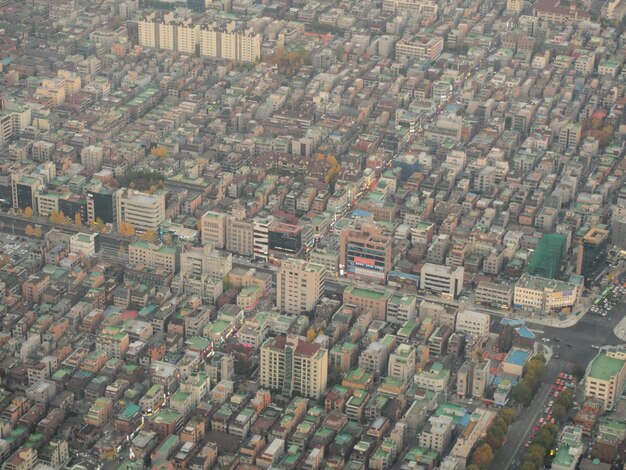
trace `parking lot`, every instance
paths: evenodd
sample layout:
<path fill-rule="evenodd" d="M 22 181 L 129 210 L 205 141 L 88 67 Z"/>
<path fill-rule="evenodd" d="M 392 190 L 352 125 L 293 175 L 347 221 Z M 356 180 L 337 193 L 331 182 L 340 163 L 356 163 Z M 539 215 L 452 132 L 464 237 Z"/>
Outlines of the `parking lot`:
<path fill-rule="evenodd" d="M 589 309 L 589 313 L 608 319 L 610 319 L 610 314 L 619 303 L 623 300 L 626 293 L 626 289 L 625 284 L 618 283 L 608 287 L 600 294 L 596 298 L 594 301 L 594 305 Z"/>
<path fill-rule="evenodd" d="M 555 399 L 563 392 L 568 391 L 575 395 L 576 385 L 576 380 L 572 375 L 561 372 L 555 380 L 548 393 L 548 400 L 547 405 L 540 415 L 540 417 L 533 428 L 528 440 L 526 441 L 525 446 L 527 448 L 531 445 L 536 433 L 544 426 L 549 423 L 553 424 L 557 424 L 557 421 L 552 414 Z M 580 409 L 578 403 L 574 401 L 574 410 L 576 411 Z"/>

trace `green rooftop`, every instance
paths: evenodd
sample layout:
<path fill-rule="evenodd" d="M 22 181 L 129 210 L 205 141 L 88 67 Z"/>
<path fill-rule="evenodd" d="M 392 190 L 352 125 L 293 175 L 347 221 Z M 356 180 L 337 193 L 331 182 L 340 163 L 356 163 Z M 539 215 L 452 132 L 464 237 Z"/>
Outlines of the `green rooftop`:
<path fill-rule="evenodd" d="M 595 379 L 607 381 L 618 374 L 624 366 L 624 360 L 606 356 L 607 350 L 601 350 L 593 361 L 588 375 Z"/>

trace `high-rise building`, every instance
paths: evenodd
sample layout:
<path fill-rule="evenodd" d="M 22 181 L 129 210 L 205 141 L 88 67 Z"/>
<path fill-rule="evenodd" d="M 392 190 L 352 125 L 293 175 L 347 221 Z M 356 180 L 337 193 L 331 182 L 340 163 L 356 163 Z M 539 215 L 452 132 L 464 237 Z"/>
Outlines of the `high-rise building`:
<path fill-rule="evenodd" d="M 368 279 L 373 279 L 379 282 L 383 282 L 392 267 L 392 239 L 383 233 L 382 227 L 369 223 L 365 223 L 359 228 L 348 227 L 342 230 L 340 237 L 340 272 L 344 272 L 347 276 Z"/>
<path fill-rule="evenodd" d="M 177 33 L 177 50 L 182 53 L 189 54 L 195 54 L 196 48 L 199 44 L 199 39 L 200 29 L 199 25 L 192 24 L 190 19 L 188 19 L 177 25 L 176 35 Z"/>
<path fill-rule="evenodd" d="M 306 397 L 317 399 L 326 391 L 328 364 L 328 351 L 319 344 L 306 342 L 298 337 L 277 336 L 266 340 L 261 347 L 260 360 L 260 380 L 261 386 L 278 391 L 284 395 L 290 396 L 294 393 Z"/>
<path fill-rule="evenodd" d="M 322 296 L 326 274 L 325 266 L 318 264 L 298 259 L 287 259 L 282 262 L 277 278 L 277 306 L 280 311 L 292 314 L 298 314 L 312 311 Z"/>
<path fill-rule="evenodd" d="M 116 218 L 118 224 L 125 223 L 130 223 L 136 230 L 157 231 L 160 225 L 165 219 L 165 195 L 161 193 L 153 194 L 142 193 L 135 190 L 123 189 L 115 193 L 116 205 Z"/>
<path fill-rule="evenodd" d="M 102 221 L 103 223 L 115 225 L 117 212 L 116 209 L 116 201 L 114 195 L 115 191 L 103 186 L 94 187 L 87 190 L 87 200 L 88 222 L 94 222 L 98 220 Z"/>
<path fill-rule="evenodd" d="M 232 22 L 227 25 L 226 30 L 220 28 L 215 25 L 210 25 L 202 26 L 199 31 L 199 39 L 200 55 L 215 58 L 219 58 L 241 62 L 253 62 L 261 57 L 261 35 L 253 32 L 251 28 L 244 30 L 235 30 L 236 24 Z"/>
<path fill-rule="evenodd" d="M 158 20 L 155 15 L 150 15 L 143 19 L 138 22 L 138 27 L 139 45 L 147 47 L 155 48 L 159 48 L 159 43 L 158 39 L 159 35 L 159 24 Z"/>
<path fill-rule="evenodd" d="M 274 217 L 270 215 L 266 217 L 255 217 L 253 220 L 253 257 L 259 259 L 266 260 L 268 259 L 269 243 L 269 234 L 270 228 L 275 221 Z"/>
<path fill-rule="evenodd" d="M 32 120 L 32 115 L 31 108 L 22 104 L 4 99 L 0 96 L 0 144 L 6 142 L 10 139 L 19 135 L 21 131 L 30 125 Z"/>
<path fill-rule="evenodd" d="M 583 275 L 586 281 L 587 281 L 596 274 L 603 265 L 606 257 L 606 251 L 609 240 L 609 230 L 603 226 L 598 226 L 590 229 L 580 240 L 578 249 L 577 266 L 577 274 Z"/>
<path fill-rule="evenodd" d="M 34 210 L 36 209 L 36 194 L 38 190 L 44 187 L 44 182 L 38 177 L 18 173 L 11 174 L 11 187 L 13 208 L 23 210 L 27 208 Z"/>

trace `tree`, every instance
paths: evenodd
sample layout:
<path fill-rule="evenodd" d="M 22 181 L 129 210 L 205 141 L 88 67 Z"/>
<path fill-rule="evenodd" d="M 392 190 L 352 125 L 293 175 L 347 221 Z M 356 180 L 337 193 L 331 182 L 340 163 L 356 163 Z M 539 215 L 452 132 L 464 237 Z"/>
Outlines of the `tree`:
<path fill-rule="evenodd" d="M 572 375 L 577 379 L 575 380 L 580 381 L 584 378 L 586 371 L 586 370 L 584 366 L 580 364 L 575 364 L 572 369 Z"/>
<path fill-rule="evenodd" d="M 556 439 L 556 434 L 552 432 L 553 431 L 549 428 L 545 426 L 538 431 L 536 435 L 533 443 L 539 446 L 544 449 L 544 454 L 546 449 L 550 449 L 555 445 Z"/>
<path fill-rule="evenodd" d="M 33 226 L 29 224 L 25 228 L 25 234 L 29 236 L 33 236 L 34 234 L 34 230 Z"/>
<path fill-rule="evenodd" d="M 155 146 L 157 147 L 152 148 L 151 153 L 153 156 L 157 156 L 158 157 L 163 158 L 167 157 L 168 153 L 168 152 L 167 148 L 159 146 Z"/>
<path fill-rule="evenodd" d="M 79 212 L 76 212 L 74 218 L 74 225 L 77 227 L 82 227 L 82 220 Z"/>
<path fill-rule="evenodd" d="M 566 420 L 567 416 L 567 411 L 565 407 L 560 404 L 554 404 L 553 408 L 552 409 L 552 415 L 557 422 L 562 423 Z"/>
<path fill-rule="evenodd" d="M 515 401 L 519 403 L 527 403 L 531 400 L 532 396 L 531 395 L 532 391 L 530 386 L 526 381 L 522 380 L 518 384 L 513 390 L 512 396 Z"/>
<path fill-rule="evenodd" d="M 490 445 L 494 449 L 498 449 L 502 446 L 506 433 L 503 433 L 500 429 L 496 428 L 497 429 L 490 430 L 485 438 L 485 442 Z"/>
<path fill-rule="evenodd" d="M 40 238 L 43 236 L 43 232 L 41 226 L 37 226 L 34 228 L 34 232 L 33 234 L 36 238 Z"/>
<path fill-rule="evenodd" d="M 542 446 L 535 444 L 531 444 L 524 456 L 523 459 L 524 462 L 532 462 L 537 468 L 541 468 L 544 462 L 546 451 Z"/>
<path fill-rule="evenodd" d="M 482 469 L 487 469 L 490 465 L 493 459 L 493 450 L 490 445 L 485 443 L 478 447 L 474 453 L 472 459 L 472 464 L 473 464 Z"/>
<path fill-rule="evenodd" d="M 33 209 L 30 207 L 26 207 L 26 208 L 24 211 L 24 217 L 28 218 L 32 218 L 33 214 Z"/>
<path fill-rule="evenodd" d="M 307 342 L 311 342 L 316 338 L 317 334 L 316 330 L 312 327 L 309 327 L 308 331 L 307 329 Z"/>
<path fill-rule="evenodd" d="M 149 230 L 142 233 L 141 234 L 139 238 L 145 241 L 152 241 L 156 240 L 157 236 L 156 232 L 154 231 Z"/>
<path fill-rule="evenodd" d="M 121 222 L 118 230 L 121 236 L 127 237 L 131 237 L 135 235 L 135 229 L 133 225 L 129 223 L 125 222 Z"/>
<path fill-rule="evenodd" d="M 102 219 L 98 217 L 95 221 L 94 224 L 94 229 L 99 232 L 101 233 L 105 230 L 106 226 Z"/>
<path fill-rule="evenodd" d="M 524 461 L 520 467 L 520 470 L 538 470 L 539 467 L 534 463 L 530 461 Z"/>
<path fill-rule="evenodd" d="M 500 413 L 500 415 L 507 423 L 509 425 L 513 423 L 517 417 L 518 414 L 516 410 L 512 408 L 504 408 Z"/>

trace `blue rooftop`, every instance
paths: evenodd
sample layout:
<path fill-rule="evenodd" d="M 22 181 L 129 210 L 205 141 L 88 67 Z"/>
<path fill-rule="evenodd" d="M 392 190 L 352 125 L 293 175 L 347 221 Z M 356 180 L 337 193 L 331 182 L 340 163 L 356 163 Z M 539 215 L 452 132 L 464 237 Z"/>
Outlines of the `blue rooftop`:
<path fill-rule="evenodd" d="M 524 320 L 518 319 L 502 318 L 501 323 L 501 325 L 521 326 L 525 325 L 524 324 Z"/>
<path fill-rule="evenodd" d="M 529 353 L 525 351 L 515 349 L 510 351 L 505 359 L 505 362 L 521 366 L 525 364 L 529 356 Z"/>
<path fill-rule="evenodd" d="M 522 326 L 518 328 L 517 327 L 516 331 L 519 336 L 523 338 L 531 339 L 535 339 L 535 334 L 530 331 L 526 326 Z"/>
<path fill-rule="evenodd" d="M 364 210 L 357 209 L 352 212 L 352 215 L 355 217 L 361 217 L 368 218 L 372 217 L 372 212 Z"/>

